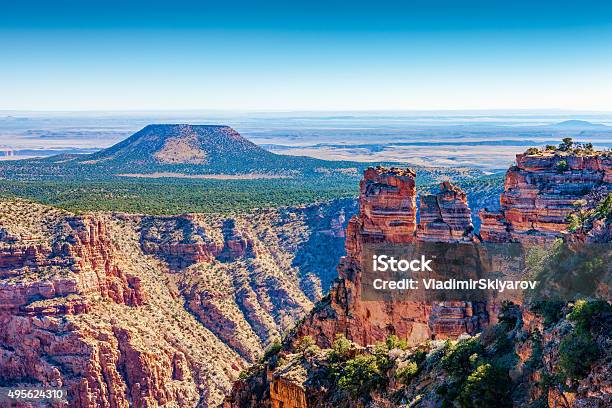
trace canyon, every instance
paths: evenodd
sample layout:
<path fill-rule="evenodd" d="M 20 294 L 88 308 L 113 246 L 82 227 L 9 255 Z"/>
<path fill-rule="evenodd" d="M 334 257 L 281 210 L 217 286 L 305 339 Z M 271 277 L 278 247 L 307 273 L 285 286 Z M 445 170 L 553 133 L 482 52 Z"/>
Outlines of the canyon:
<path fill-rule="evenodd" d="M 334 274 L 323 270 L 335 259 L 316 262 L 322 255 L 315 251 L 321 243 L 330 248 L 325 257 L 341 256 L 346 215 L 354 212 L 353 200 L 341 200 L 321 205 L 262 211 L 256 214 L 231 217 L 207 214 L 187 214 L 176 216 L 155 216 L 114 213 L 89 213 L 80 215 L 24 200 L 2 198 L 0 202 L 0 343 L 0 383 L 7 386 L 52 386 L 68 388 L 71 407 L 89 407 L 218 406 L 240 372 L 259 358 L 265 348 L 307 312 L 324 290 L 319 276 Z"/>

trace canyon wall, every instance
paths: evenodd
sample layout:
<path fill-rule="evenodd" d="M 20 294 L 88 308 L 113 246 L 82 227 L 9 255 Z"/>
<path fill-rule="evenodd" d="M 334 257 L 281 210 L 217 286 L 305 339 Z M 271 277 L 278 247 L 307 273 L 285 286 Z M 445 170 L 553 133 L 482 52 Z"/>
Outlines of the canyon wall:
<path fill-rule="evenodd" d="M 350 220 L 347 229 L 346 247 L 347 253 L 338 266 L 338 276 L 328 296 L 315 305 L 314 309 L 289 337 L 289 343 L 260 370 L 254 370 L 248 380 L 235 382 L 234 391 L 225 401 L 225 408 L 267 406 L 335 406 L 339 393 L 334 394 L 334 384 L 322 385 L 313 379 L 320 378 L 319 370 L 324 370 L 311 362 L 316 351 L 300 351 L 300 339 L 309 335 L 321 347 L 329 348 L 339 333 L 370 351 L 372 344 L 383 341 L 393 334 L 411 344 L 418 344 L 430 339 L 458 338 L 463 333 L 473 334 L 496 322 L 501 308 L 498 301 L 474 302 L 421 302 L 370 300 L 363 298 L 361 283 L 363 276 L 361 260 L 365 244 L 374 243 L 473 242 L 498 242 L 545 243 L 567 234 L 567 215 L 577 210 L 576 201 L 584 198 L 589 209 L 612 192 L 610 172 L 612 168 L 609 156 L 594 153 L 591 158 L 568 154 L 556 156 L 544 152 L 534 156 L 517 155 L 517 165 L 507 172 L 500 213 L 481 211 L 482 235 L 475 234 L 465 192 L 449 183 L 441 183 L 438 193 L 421 195 L 418 226 L 417 221 L 415 174 L 409 170 L 381 167 L 367 169 L 360 184 L 359 213 Z M 588 232 L 575 231 L 570 237 L 594 238 L 609 237 L 610 223 L 604 217 L 593 221 Z M 580 391 L 583 399 L 603 401 L 607 398 L 602 394 L 608 385 L 588 385 L 595 391 Z M 440 371 L 418 384 L 416 388 L 432 386 L 436 397 L 427 402 L 441 401 L 435 385 L 445 382 L 436 376 L 445 374 Z M 519 355 L 525 365 L 525 349 L 533 346 L 533 340 L 513 339 L 517 344 Z M 397 394 L 391 379 L 386 391 L 392 401 Z M 540 397 L 535 386 L 533 393 L 519 398 L 520 402 Z M 526 325 L 535 318 L 532 313 L 523 312 Z M 558 341 L 546 334 L 545 341 L 558 347 Z M 534 380 L 525 376 L 525 388 L 533 386 Z M 366 395 L 380 401 L 380 393 Z M 482 341 L 490 342 L 493 337 L 490 332 Z M 602 368 L 598 365 L 593 371 L 597 377 Z M 519 371 L 509 373 L 518 381 Z M 540 322 L 536 332 L 544 331 Z M 362 406 L 357 397 L 357 403 L 349 406 Z M 566 160 L 567 168 L 558 162 Z M 283 366 L 274 369 L 279 360 Z M 331 389 L 332 395 L 324 396 Z M 390 354 L 400 352 L 395 349 Z"/>
<path fill-rule="evenodd" d="M 390 334 L 395 334 L 415 344 L 426 339 L 456 337 L 463 333 L 475 333 L 496 319 L 500 304 L 493 299 L 489 302 L 440 302 L 372 301 L 363 300 L 361 289 L 363 246 L 369 243 L 470 242 L 498 242 L 547 243 L 567 233 L 568 223 L 566 216 L 576 210 L 577 201 L 590 201 L 595 191 L 601 196 L 612 192 L 611 183 L 612 161 L 608 155 L 595 152 L 589 155 L 584 153 L 540 153 L 517 155 L 517 165 L 509 169 L 506 175 L 504 192 L 500 195 L 501 211 L 495 213 L 484 210 L 480 212 L 482 225 L 480 235 L 474 235 L 471 213 L 465 194 L 461 189 L 447 182 L 442 183 L 437 194 L 421 194 L 418 227 L 416 221 L 416 200 L 415 173 L 407 169 L 368 168 L 360 185 L 360 213 L 349 221 L 346 244 L 347 254 L 338 267 L 339 276 L 330 293 L 298 329 L 298 336 L 311 335 L 321 346 L 329 346 L 338 332 L 359 344 L 366 345 L 383 340 Z M 597 221 L 594 230 L 609 227 Z"/>
<path fill-rule="evenodd" d="M 484 241 L 493 242 L 525 242 L 542 243 L 549 242 L 562 235 L 569 225 L 566 218 L 575 208 L 576 204 L 594 190 L 600 188 L 610 191 L 612 180 L 612 158 L 608 155 L 595 152 L 590 154 L 574 154 L 555 152 L 541 152 L 534 154 L 525 153 L 516 155 L 516 164 L 507 171 L 503 191 L 500 198 L 501 209 L 497 212 L 482 210 L 480 214 L 482 222 L 480 233 Z"/>
<path fill-rule="evenodd" d="M 310 243 L 328 236 L 327 245 L 343 243 L 344 213 L 351 213 L 352 203 L 340 202 L 312 207 L 272 210 L 232 217 L 198 214 L 175 216 L 149 216 L 98 213 L 79 216 L 27 201 L 1 199 L 0 204 L 0 326 L 0 383 L 20 386 L 60 386 L 68 388 L 72 407 L 218 406 L 240 372 L 260 357 L 264 348 L 310 309 L 317 292 L 307 294 L 302 289 L 302 282 L 307 280 L 313 288 L 321 284 L 309 277 L 311 269 L 303 260 L 321 256 Z"/>

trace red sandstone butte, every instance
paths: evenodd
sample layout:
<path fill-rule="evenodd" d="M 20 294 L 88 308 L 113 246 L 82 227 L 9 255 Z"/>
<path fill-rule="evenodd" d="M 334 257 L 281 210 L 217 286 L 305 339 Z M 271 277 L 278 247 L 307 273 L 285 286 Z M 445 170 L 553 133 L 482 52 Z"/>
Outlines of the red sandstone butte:
<path fill-rule="evenodd" d="M 473 236 L 471 234 L 473 227 L 471 220 L 471 212 L 467 202 L 467 195 L 458 187 L 453 185 L 449 182 L 443 182 L 440 186 L 440 191 L 435 194 L 425 194 L 420 196 L 420 214 L 419 229 L 417 235 L 420 241 L 450 242 L 458 240 L 472 240 Z"/>
<path fill-rule="evenodd" d="M 439 191 L 434 194 L 422 194 L 420 198 L 420 217 L 417 237 L 419 241 L 442 242 L 451 242 L 470 241 L 474 240 L 471 212 L 467 202 L 467 196 L 460 188 L 448 182 L 442 182 L 439 187 Z M 444 302 L 432 302 L 432 309 L 429 320 L 429 326 L 432 336 L 438 339 L 453 338 L 465 333 L 474 333 L 488 321 L 486 310 L 486 304 L 482 302 L 448 301 Z"/>
<path fill-rule="evenodd" d="M 298 329 L 298 337 L 311 334 L 321 346 L 330 346 L 336 334 L 340 333 L 360 344 L 372 344 L 387 337 L 392 332 L 403 338 L 407 338 L 415 343 L 431 338 L 428 323 L 431 306 L 417 302 L 389 302 L 375 301 L 365 302 L 361 300 L 361 254 L 364 243 L 408 243 L 415 242 L 416 222 L 416 198 L 415 173 L 409 169 L 388 168 L 379 167 L 367 169 L 360 184 L 359 213 L 350 220 L 347 228 L 346 247 L 347 254 L 338 266 L 339 278 L 331 288 L 328 302 L 307 317 L 305 321 Z"/>
<path fill-rule="evenodd" d="M 612 158 L 600 152 L 580 155 L 574 153 L 548 152 L 542 152 L 535 154 L 517 154 L 516 159 L 516 166 L 511 167 L 506 174 L 504 190 L 500 198 L 500 212 L 481 211 L 480 216 L 482 221 L 480 234 L 484 241 L 499 242 L 517 241 L 522 242 L 547 242 L 558 237 L 567 230 L 566 216 L 574 210 L 575 202 L 583 199 L 596 188 L 604 188 L 612 192 Z"/>

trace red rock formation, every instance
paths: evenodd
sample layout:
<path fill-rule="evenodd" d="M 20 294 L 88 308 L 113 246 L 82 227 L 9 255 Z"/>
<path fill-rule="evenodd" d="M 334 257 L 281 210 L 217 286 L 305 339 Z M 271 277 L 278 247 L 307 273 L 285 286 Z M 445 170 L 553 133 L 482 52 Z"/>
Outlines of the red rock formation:
<path fill-rule="evenodd" d="M 449 242 L 460 240 L 472 240 L 471 232 L 473 228 L 471 221 L 471 212 L 467 202 L 467 196 L 461 189 L 448 182 L 443 182 L 440 186 L 440 191 L 434 195 L 422 195 L 420 199 L 420 215 L 419 230 L 417 234 L 419 240 L 424 241 Z"/>
<path fill-rule="evenodd" d="M 281 376 L 275 377 L 271 376 L 270 383 L 270 402 L 271 408 L 308 408 L 309 406 L 307 402 L 306 393 L 304 387 L 296 381 L 291 378 L 287 379 Z"/>
<path fill-rule="evenodd" d="M 133 306 L 145 304 L 146 296 L 140 286 L 140 281 L 138 277 L 124 273 L 113 258 L 114 249 L 107 234 L 103 222 L 91 217 L 76 217 L 67 220 L 62 229 L 61 235 L 50 248 L 43 245 L 25 247 L 13 246 L 0 252 L 5 267 L 10 275 L 19 275 L 25 273 L 51 271 L 58 268 L 68 268 L 72 272 L 66 276 L 58 276 L 51 273 L 45 280 L 29 280 L 25 279 L 0 283 L 0 310 L 33 312 L 27 306 L 30 302 L 45 299 L 50 299 L 72 295 L 84 295 L 96 293 L 117 303 Z M 80 310 L 87 307 L 83 306 L 73 310 Z"/>
<path fill-rule="evenodd" d="M 223 224 L 222 230 L 224 239 L 224 245 L 223 249 L 219 255 L 218 258 L 225 261 L 229 261 L 246 256 L 255 256 L 253 245 L 253 241 L 239 232 L 235 225 L 235 221 L 231 219 L 227 219 Z"/>
<path fill-rule="evenodd" d="M 4 249 L 0 249 L 0 277 L 5 277 L 10 275 L 17 268 L 29 267 L 36 268 L 45 264 L 45 259 L 49 254 L 50 250 L 41 245 L 29 245 L 12 245 Z"/>
<path fill-rule="evenodd" d="M 187 381 L 187 376 L 191 377 L 184 354 L 166 346 L 159 346 L 165 352 L 157 353 L 147 351 L 128 329 L 118 327 L 111 329 L 102 326 L 96 331 L 85 331 L 77 324 L 60 317 L 24 317 L 0 313 L 0 323 L 3 329 L 0 335 L 0 343 L 5 346 L 0 353 L 0 381 L 12 382 L 18 379 L 25 379 L 39 386 L 64 387 L 69 390 L 69 407 L 139 407 L 158 406 L 173 402 L 179 406 L 194 405 L 200 399 L 197 390 Z"/>
<path fill-rule="evenodd" d="M 566 216 L 574 209 L 576 201 L 583 199 L 589 192 L 598 187 L 603 186 L 610 188 L 612 169 L 612 158 L 607 155 L 599 153 L 583 156 L 558 152 L 556 153 L 520 154 L 516 156 L 517 165 L 507 170 L 504 191 L 500 197 L 501 211 L 497 212 L 481 211 L 480 216 L 482 221 L 480 233 L 484 241 L 499 242 L 511 241 L 530 242 L 546 242 L 560 236 L 567 228 Z"/>
<path fill-rule="evenodd" d="M 333 341 L 336 334 L 341 333 L 359 344 L 371 344 L 384 339 L 390 334 L 396 334 L 415 343 L 431 338 L 431 333 L 428 324 L 431 306 L 420 302 L 405 302 L 361 301 L 361 256 L 364 243 L 406 243 L 415 242 L 416 222 L 416 200 L 415 173 L 408 169 L 388 169 L 380 167 L 367 169 L 360 184 L 360 213 L 349 221 L 346 242 L 347 255 L 338 267 L 339 279 L 332 288 L 327 302 L 306 318 L 305 322 L 298 329 L 298 337 L 311 334 L 321 346 L 329 346 Z"/>
<path fill-rule="evenodd" d="M 70 407 L 116 407 L 191 406 L 220 403 L 223 387 L 229 387 L 228 377 L 233 379 L 244 365 L 243 361 L 186 312 L 181 301 L 174 303 L 169 289 L 162 282 L 156 287 L 151 283 L 164 278 L 140 252 L 136 233 L 128 240 L 122 236 L 117 223 L 106 216 L 87 216 L 77 217 L 67 215 L 55 218 L 47 235 L 35 222 L 11 223 L 13 229 L 20 232 L 8 239 L 5 233 L 0 245 L 5 274 L 0 277 L 0 383 L 46 387 L 63 387 L 68 389 Z M 26 228 L 37 228 L 38 238 L 25 237 Z M 4 207 L 17 212 L 23 210 L 21 201 Z M 219 354 L 225 357 L 212 369 L 209 359 L 218 359 Z M 43 214 L 50 210 L 33 206 Z M 216 383 L 209 383 L 214 375 Z"/>
<path fill-rule="evenodd" d="M 474 238 L 472 233 L 473 227 L 471 220 L 471 212 L 467 202 L 467 195 L 458 187 L 453 185 L 449 182 L 442 182 L 438 193 L 420 195 L 420 218 L 417 236 L 419 241 L 447 242 L 470 241 Z M 432 336 L 437 339 L 454 338 L 464 333 L 475 333 L 487 320 L 485 304 L 460 301 L 452 302 L 433 302 L 429 323 Z"/>
<path fill-rule="evenodd" d="M 360 183 L 360 212 L 357 218 L 360 237 L 365 242 L 378 242 L 401 243 L 414 242 L 414 234 L 416 227 L 416 199 L 415 174 L 412 170 L 395 168 L 387 169 L 378 166 L 377 168 L 369 168 L 365 171 L 363 179 Z M 346 249 L 352 249 L 348 244 Z"/>
<path fill-rule="evenodd" d="M 207 231 L 203 230 L 194 220 L 193 215 L 186 214 L 181 216 L 169 217 L 143 217 L 142 221 L 141 244 L 143 252 L 147 254 L 152 254 L 165 260 L 172 271 L 178 271 L 196 263 L 213 261 L 223 250 L 223 242 L 219 242 L 208 236 Z"/>

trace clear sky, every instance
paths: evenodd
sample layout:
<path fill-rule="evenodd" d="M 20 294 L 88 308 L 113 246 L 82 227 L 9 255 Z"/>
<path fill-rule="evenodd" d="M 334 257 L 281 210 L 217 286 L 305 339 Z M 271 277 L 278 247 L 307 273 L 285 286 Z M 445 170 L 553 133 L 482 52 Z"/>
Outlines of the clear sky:
<path fill-rule="evenodd" d="M 19 110 L 158 110 L 210 109 L 231 110 L 355 110 L 402 109 L 537 109 L 550 108 L 612 111 L 612 1 L 564 0 L 487 0 L 321 1 L 294 0 L 274 1 L 102 1 L 6 1 L 0 4 L 0 109 Z"/>

